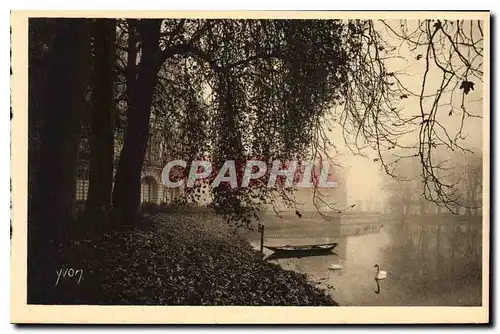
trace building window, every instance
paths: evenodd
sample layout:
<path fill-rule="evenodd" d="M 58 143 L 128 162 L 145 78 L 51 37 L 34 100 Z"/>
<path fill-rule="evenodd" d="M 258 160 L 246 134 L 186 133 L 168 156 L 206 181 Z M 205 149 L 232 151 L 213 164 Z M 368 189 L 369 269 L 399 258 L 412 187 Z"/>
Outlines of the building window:
<path fill-rule="evenodd" d="M 87 199 L 88 187 L 88 180 L 81 179 L 77 179 L 76 188 L 76 200 L 79 201 L 84 201 Z"/>
<path fill-rule="evenodd" d="M 166 187 L 164 187 L 163 190 L 163 202 L 168 203 L 170 202 L 169 189 Z"/>
<path fill-rule="evenodd" d="M 80 165 L 77 170 L 76 191 L 76 200 L 79 201 L 86 201 L 87 199 L 88 190 L 89 184 L 89 174 L 88 169 L 86 165 Z"/>
<path fill-rule="evenodd" d="M 157 186 L 156 181 L 151 177 L 149 176 L 144 178 L 141 182 L 141 203 L 156 203 L 156 192 Z"/>

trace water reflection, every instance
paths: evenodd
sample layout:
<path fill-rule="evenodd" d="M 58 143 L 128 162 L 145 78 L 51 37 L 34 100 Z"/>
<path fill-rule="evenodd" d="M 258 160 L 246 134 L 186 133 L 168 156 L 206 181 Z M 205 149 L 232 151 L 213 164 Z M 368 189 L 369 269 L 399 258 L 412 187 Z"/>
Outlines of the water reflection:
<path fill-rule="evenodd" d="M 380 224 L 357 224 L 353 227 L 342 227 L 336 238 L 330 233 L 324 233 L 313 238 L 305 238 L 299 234 L 266 238 L 266 244 L 280 245 L 309 243 L 338 242 L 335 253 L 320 256 L 286 259 L 274 259 L 284 268 L 308 274 L 311 279 L 329 289 L 336 301 L 343 305 L 441 305 L 445 306 L 460 305 L 481 305 L 481 218 L 458 222 L 456 216 L 448 218 L 429 217 L 425 219 L 415 219 L 386 223 L 382 229 Z M 378 263 L 388 274 L 388 278 L 382 281 L 375 280 L 374 264 Z M 329 270 L 330 264 L 342 264 L 342 270 Z M 251 242 L 258 245 L 255 237 L 250 237 Z M 306 230 L 312 229 L 307 225 Z"/>
<path fill-rule="evenodd" d="M 375 293 L 377 294 L 380 294 L 380 287 L 379 280 L 375 279 L 376 285 L 377 289 L 376 287 Z"/>
<path fill-rule="evenodd" d="M 446 304 L 450 303 L 454 305 L 479 305 L 481 300 L 481 240 L 480 223 L 473 221 L 469 223 L 454 224 L 447 222 L 437 222 L 433 224 L 426 222 L 404 222 L 389 230 L 392 242 L 383 249 L 385 261 L 393 267 L 397 274 L 395 282 L 396 288 L 410 296 L 417 296 L 421 303 L 428 304 L 435 300 Z"/>

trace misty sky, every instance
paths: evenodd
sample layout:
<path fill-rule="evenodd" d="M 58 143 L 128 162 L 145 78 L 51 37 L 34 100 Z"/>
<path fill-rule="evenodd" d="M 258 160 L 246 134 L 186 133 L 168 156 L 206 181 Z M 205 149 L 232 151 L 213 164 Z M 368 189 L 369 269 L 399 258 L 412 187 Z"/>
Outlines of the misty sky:
<path fill-rule="evenodd" d="M 380 164 L 371 159 L 376 157 L 375 152 L 369 150 L 363 151 L 372 158 L 368 159 L 350 154 L 344 144 L 338 128 L 334 136 L 334 143 L 343 150 L 346 155 L 342 157 L 343 164 L 349 168 L 347 185 L 349 201 L 362 200 L 380 200 L 384 197 L 379 188 L 381 177 Z M 412 52 L 406 44 L 400 45 L 401 41 L 383 29 L 382 36 L 386 37 L 389 44 L 398 47 L 397 54 L 403 59 L 392 59 L 386 63 L 389 68 L 399 74 L 400 81 L 413 92 L 420 92 L 422 85 L 422 81 L 425 70 L 425 60 L 421 57 L 417 60 L 418 55 L 425 55 L 426 49 L 421 47 Z M 462 116 L 460 110 L 461 98 L 454 95 L 454 102 L 451 106 L 444 103 L 439 107 L 437 119 L 453 136 L 460 127 Z M 463 132 L 468 138 L 460 144 L 468 148 L 476 152 L 482 152 L 482 118 L 465 118 Z M 471 79 L 475 84 L 474 89 L 466 97 L 466 105 L 470 112 L 481 117 L 483 111 L 482 95 L 483 97 L 482 82 L 475 78 Z M 411 97 L 401 101 L 404 115 L 420 115 L 419 97 Z M 428 89 L 426 93 L 435 92 L 437 85 L 441 79 L 441 74 L 436 67 L 431 67 L 427 77 Z M 402 138 L 402 143 L 417 143 L 417 133 Z M 396 29 L 400 25 L 400 20 L 387 22 Z M 444 93 L 441 100 L 450 101 L 450 93 Z M 409 26 L 415 25 L 416 21 L 408 22 Z M 454 111 L 451 116 L 448 115 L 453 106 Z M 472 34 L 477 34 L 478 30 L 472 30 Z"/>

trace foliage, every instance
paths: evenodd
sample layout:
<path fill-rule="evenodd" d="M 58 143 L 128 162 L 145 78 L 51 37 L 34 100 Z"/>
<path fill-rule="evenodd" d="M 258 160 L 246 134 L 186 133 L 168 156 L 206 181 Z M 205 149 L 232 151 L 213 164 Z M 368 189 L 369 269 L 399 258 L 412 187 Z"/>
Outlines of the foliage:
<path fill-rule="evenodd" d="M 441 149 L 466 152 L 464 126 L 467 118 L 481 117 L 470 107 L 482 87 L 483 21 L 414 20 L 395 21 L 347 20 L 238 20 L 174 19 L 156 20 L 120 19 L 117 26 L 117 70 L 119 74 L 115 89 L 116 112 L 115 154 L 120 153 L 130 110 L 130 99 L 139 87 L 135 86 L 141 67 L 157 73 L 158 80 L 154 87 L 150 118 L 148 110 L 140 110 L 149 121 L 149 144 L 146 162 L 162 165 L 169 159 L 209 158 L 218 168 L 227 158 L 242 162 L 250 158 L 291 160 L 326 159 L 335 164 L 338 160 L 340 141 L 344 142 L 353 153 L 368 156 L 381 164 L 387 174 L 397 179 L 395 171 L 400 160 L 418 158 L 421 168 L 425 198 L 450 209 L 459 204 L 456 184 L 446 182 L 445 174 L 452 166 L 438 158 Z M 249 221 L 261 205 L 281 201 L 291 207 L 295 206 L 293 190 L 282 186 L 272 189 L 255 183 L 252 188 L 234 190 L 222 187 L 213 190 L 210 197 L 217 212 L 236 220 Z M 420 85 L 411 87 L 404 79 L 406 72 L 393 64 L 395 60 L 419 62 L 423 67 Z M 206 197 L 208 190 L 197 187 L 185 192 L 185 202 L 197 202 Z M 455 129 L 446 125 L 443 116 L 459 117 L 460 126 Z M 51 45 L 49 40 L 39 39 L 35 50 L 40 54 Z M 406 102 L 417 100 L 419 113 L 403 110 Z M 152 46 L 151 59 L 144 59 L 145 43 Z M 86 152 L 88 134 L 86 129 L 82 140 L 82 151 Z M 343 133 L 343 139 L 333 136 L 335 130 Z M 141 147 L 143 143 L 135 143 L 129 147 Z M 315 188 L 314 197 L 322 197 Z M 392 154 L 397 147 L 400 153 Z"/>
<path fill-rule="evenodd" d="M 421 167 L 424 198 L 451 209 L 460 204 L 455 184 L 447 182 L 444 176 L 450 165 L 438 158 L 442 148 L 465 151 L 463 130 L 466 117 L 479 117 L 471 111 L 466 97 L 482 80 L 483 22 L 426 20 L 397 24 L 392 21 L 334 20 L 164 20 L 162 26 L 162 44 L 164 48 L 185 48 L 186 52 L 166 60 L 162 72 L 171 72 L 170 81 L 178 84 L 176 88 L 163 86 L 156 91 L 157 102 L 169 101 L 156 110 L 170 110 L 156 121 L 167 120 L 168 128 L 161 131 L 182 150 L 179 158 L 207 157 L 219 167 L 225 159 L 243 160 L 257 157 L 265 159 L 326 159 L 335 164 L 339 139 L 332 136 L 332 129 L 340 129 L 351 152 L 368 156 L 373 152 L 387 174 L 397 179 L 395 169 L 402 160 L 416 157 Z M 258 184 L 251 188 L 234 190 L 222 187 L 214 190 L 213 204 L 217 211 L 233 218 L 248 220 L 261 204 L 282 201 L 292 208 L 295 204 L 292 190 L 281 187 L 271 190 Z M 419 62 L 425 62 L 421 85 L 417 85 L 417 91 L 404 80 L 405 72 L 393 68 L 396 60 L 410 61 L 412 56 Z M 449 100 L 450 114 L 455 115 L 454 110 L 461 110 L 460 126 L 454 134 L 442 117 L 444 99 Z M 420 116 L 403 110 L 406 101 L 416 97 L 420 99 Z M 190 201 L 198 201 L 201 191 L 188 192 Z M 440 75 L 442 80 L 437 86 L 429 82 Z M 404 45 L 409 49 L 405 54 L 401 49 Z M 321 197 L 315 189 L 314 196 Z M 400 154 L 392 153 L 399 148 Z"/>
<path fill-rule="evenodd" d="M 335 126 L 343 129 L 344 134 L 360 132 L 367 140 L 375 141 L 382 146 L 384 140 L 390 141 L 388 130 L 376 135 L 368 128 L 383 119 L 388 120 L 399 117 L 393 110 L 392 101 L 402 94 L 387 81 L 389 74 L 379 54 L 383 50 L 365 37 L 374 30 L 372 21 L 308 20 L 169 20 L 162 21 L 159 40 L 161 52 L 156 56 L 160 63 L 159 82 L 155 89 L 150 125 L 151 139 L 149 148 L 162 158 L 191 160 L 202 157 L 211 160 L 217 170 L 225 160 L 243 161 L 249 158 L 291 160 L 333 160 L 336 154 L 334 140 L 328 132 Z M 212 191 L 213 205 L 217 212 L 229 218 L 249 222 L 261 204 L 282 200 L 291 207 L 295 205 L 292 189 L 281 186 L 273 189 L 257 184 L 250 189 L 220 187 Z M 134 28 L 147 22 L 128 20 L 121 24 L 125 41 L 119 42 L 125 52 L 119 62 L 121 71 L 126 77 L 137 68 L 136 62 L 128 58 L 131 51 L 134 58 L 141 53 L 140 35 L 134 34 Z M 197 189 L 186 191 L 186 201 L 198 201 L 203 193 Z"/>

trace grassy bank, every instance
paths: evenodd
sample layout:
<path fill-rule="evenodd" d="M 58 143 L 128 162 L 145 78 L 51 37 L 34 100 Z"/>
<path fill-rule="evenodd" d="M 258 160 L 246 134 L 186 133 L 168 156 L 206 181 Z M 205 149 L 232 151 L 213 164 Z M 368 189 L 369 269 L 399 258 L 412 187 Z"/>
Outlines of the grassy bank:
<path fill-rule="evenodd" d="M 304 275 L 291 271 L 285 271 L 278 266 L 264 261 L 259 253 L 215 216 L 202 213 L 184 215 L 179 213 L 156 213 L 145 216 L 137 226 L 99 234 L 95 237 L 73 240 L 64 253 L 65 268 L 81 269 L 82 276 L 78 284 L 78 275 L 61 277 L 54 289 L 55 303 L 85 304 L 160 305 L 336 305 L 329 295 L 307 280 Z"/>

